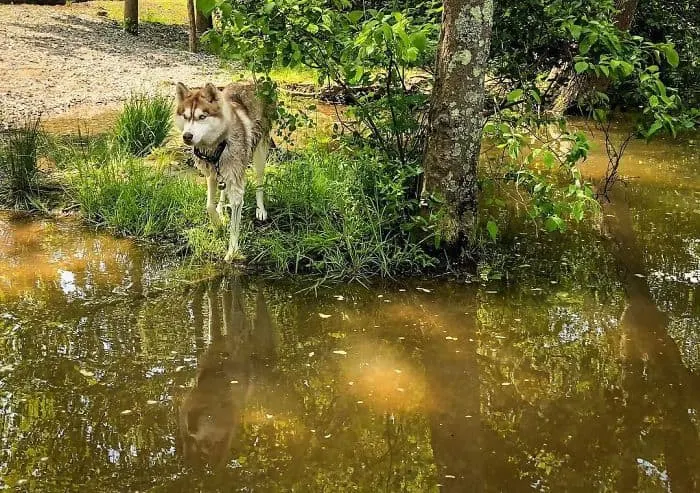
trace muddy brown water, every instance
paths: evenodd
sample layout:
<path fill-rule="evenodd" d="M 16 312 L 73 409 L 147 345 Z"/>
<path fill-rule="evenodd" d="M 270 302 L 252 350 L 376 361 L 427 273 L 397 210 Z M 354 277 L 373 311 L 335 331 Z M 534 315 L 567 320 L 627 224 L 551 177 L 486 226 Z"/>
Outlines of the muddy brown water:
<path fill-rule="evenodd" d="M 236 277 L 213 280 L 184 289 L 154 293 L 149 290 L 169 264 L 130 242 L 90 232 L 69 221 L 29 221 L 0 215 L 0 489 L 15 491 L 168 491 L 428 492 L 611 491 L 700 492 L 700 167 L 697 141 L 632 145 L 623 169 L 629 183 L 616 209 L 607 209 L 614 241 L 571 232 L 568 236 L 521 237 L 512 254 L 522 261 L 510 282 L 398 282 L 367 288 L 342 285 L 312 293 L 289 284 Z M 604 163 L 598 151 L 585 166 L 592 175 Z"/>

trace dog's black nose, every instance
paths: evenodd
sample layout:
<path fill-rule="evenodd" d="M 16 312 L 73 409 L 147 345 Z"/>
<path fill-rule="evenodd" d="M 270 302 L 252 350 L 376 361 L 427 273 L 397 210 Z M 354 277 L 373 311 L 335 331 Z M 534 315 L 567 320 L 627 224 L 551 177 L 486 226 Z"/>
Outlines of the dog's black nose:
<path fill-rule="evenodd" d="M 192 142 L 193 137 L 192 133 L 188 132 L 184 133 L 183 134 L 183 141 L 187 144 L 191 144 Z"/>

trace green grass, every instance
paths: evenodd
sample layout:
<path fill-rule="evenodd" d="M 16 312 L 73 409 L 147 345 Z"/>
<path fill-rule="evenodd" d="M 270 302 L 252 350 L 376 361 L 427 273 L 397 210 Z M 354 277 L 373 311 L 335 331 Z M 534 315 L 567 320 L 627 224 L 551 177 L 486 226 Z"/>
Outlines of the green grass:
<path fill-rule="evenodd" d="M 186 25 L 188 21 L 187 10 L 187 2 L 180 0 L 139 0 L 139 16 L 141 22 L 146 22 L 175 25 Z M 99 7 L 107 11 L 108 17 L 119 22 L 123 22 L 124 4 L 113 0 L 101 0 L 90 3 L 90 7 Z M 73 7 L 80 8 L 82 4 L 73 4 Z"/>
<path fill-rule="evenodd" d="M 188 228 L 205 225 L 203 189 L 200 185 L 188 177 L 175 176 L 140 159 L 113 151 L 108 159 L 92 159 L 76 162 L 74 171 L 69 174 L 73 200 L 79 204 L 81 212 L 87 221 L 107 228 L 122 235 L 154 240 L 166 240 L 176 244 L 186 241 Z M 100 166 L 94 164 L 101 161 Z"/>
<path fill-rule="evenodd" d="M 114 134 L 116 142 L 124 149 L 135 156 L 146 156 L 153 149 L 161 145 L 167 137 L 173 126 L 172 118 L 173 108 L 172 98 L 164 95 L 156 95 L 152 96 L 134 93 L 127 101 L 115 124 Z"/>
<path fill-rule="evenodd" d="M 429 268 L 436 262 L 401 226 L 406 218 L 378 194 L 367 192 L 375 187 L 366 181 L 382 171 L 378 163 L 370 157 L 352 158 L 349 153 L 310 147 L 270 164 L 266 180 L 266 201 L 270 220 L 263 225 L 254 221 L 255 186 L 248 186 L 243 216 L 241 246 L 249 267 L 269 275 L 310 274 L 335 279 L 364 279 L 372 277 L 417 273 Z M 223 258 L 228 242 L 227 228 L 212 228 L 204 209 L 205 185 L 191 173 L 184 173 L 99 145 L 73 154 L 72 163 L 64 162 L 62 167 L 74 170 L 69 173 L 72 196 L 87 221 L 122 235 L 170 243 L 189 253 L 191 258 L 198 263 L 217 262 Z"/>
<path fill-rule="evenodd" d="M 33 208 L 40 187 L 40 172 L 38 166 L 38 148 L 41 135 L 39 118 L 28 118 L 20 128 L 8 130 L 0 134 L 0 201 L 4 206 L 24 209 Z"/>

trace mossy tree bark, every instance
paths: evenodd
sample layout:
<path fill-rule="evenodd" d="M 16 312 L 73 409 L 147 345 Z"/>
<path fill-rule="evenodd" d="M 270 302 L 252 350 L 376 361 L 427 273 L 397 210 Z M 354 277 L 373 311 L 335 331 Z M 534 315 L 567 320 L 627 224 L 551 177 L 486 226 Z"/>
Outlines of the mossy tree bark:
<path fill-rule="evenodd" d="M 134 35 L 138 34 L 139 28 L 138 21 L 139 23 L 139 15 L 138 0 L 124 0 L 124 28 L 126 32 Z"/>
<path fill-rule="evenodd" d="M 483 122 L 484 86 L 484 74 L 490 45 L 493 11 L 493 0 L 445 0 L 441 34 L 438 48 L 436 74 L 430 111 L 428 136 L 423 164 L 425 170 L 423 195 L 434 194 L 444 199 L 445 219 L 443 231 L 449 244 L 454 247 L 461 247 L 474 227 L 477 210 L 477 166 L 480 150 Z"/>

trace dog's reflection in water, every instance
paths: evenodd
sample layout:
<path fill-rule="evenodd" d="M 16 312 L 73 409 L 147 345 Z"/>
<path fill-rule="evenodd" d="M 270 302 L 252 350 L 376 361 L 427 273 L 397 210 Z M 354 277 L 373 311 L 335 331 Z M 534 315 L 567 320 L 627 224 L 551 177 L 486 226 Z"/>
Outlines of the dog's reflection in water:
<path fill-rule="evenodd" d="M 208 326 L 209 344 L 199 357 L 194 386 L 187 391 L 181 400 L 178 412 L 179 431 L 185 461 L 194 466 L 206 464 L 213 467 L 223 466 L 229 460 L 236 437 L 242 432 L 242 418 L 255 376 L 273 355 L 275 344 L 269 315 L 262 292 L 258 289 L 254 317 L 248 318 L 245 312 L 245 301 L 238 279 L 211 282 L 206 290 L 208 309 Z M 202 291 L 194 297 L 194 312 L 202 309 Z"/>

